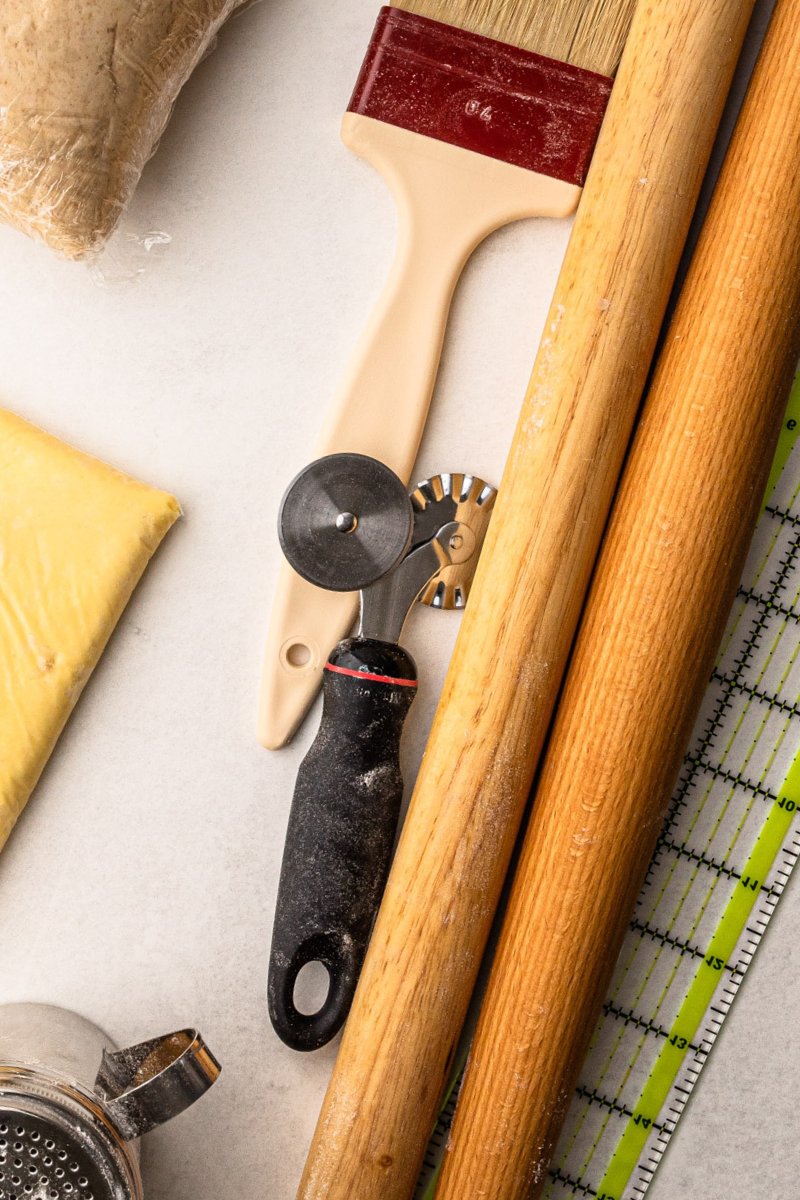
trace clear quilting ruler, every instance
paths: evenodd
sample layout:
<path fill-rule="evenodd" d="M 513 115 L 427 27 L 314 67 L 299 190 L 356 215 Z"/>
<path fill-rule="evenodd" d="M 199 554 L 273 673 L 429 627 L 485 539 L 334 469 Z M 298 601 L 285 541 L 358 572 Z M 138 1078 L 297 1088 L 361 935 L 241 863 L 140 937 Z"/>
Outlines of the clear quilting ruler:
<path fill-rule="evenodd" d="M 602 1200 L 642 1200 L 743 979 L 800 852 L 800 444 L 800 375 L 792 391 L 765 503 L 720 653 L 618 964 L 553 1163 L 546 1195 L 552 1200 L 586 1196 Z M 457 1098 L 456 1082 L 433 1133 L 416 1199 L 430 1200 Z"/>

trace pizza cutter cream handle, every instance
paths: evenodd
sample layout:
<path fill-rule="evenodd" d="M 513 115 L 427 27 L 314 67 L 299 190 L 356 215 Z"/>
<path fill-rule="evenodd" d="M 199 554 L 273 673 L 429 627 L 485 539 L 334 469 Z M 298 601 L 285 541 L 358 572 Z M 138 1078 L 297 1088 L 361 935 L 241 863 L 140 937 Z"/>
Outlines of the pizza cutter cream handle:
<path fill-rule="evenodd" d="M 312 457 L 341 452 L 360 452 L 382 460 L 407 482 L 417 455 L 437 371 L 446 322 L 454 287 L 470 253 L 492 230 L 526 216 L 566 216 L 576 208 L 579 187 L 354 113 L 344 115 L 342 140 L 379 170 L 392 189 L 399 215 L 398 247 L 389 278 L 346 369 Z M 348 632 L 357 611 L 357 596 L 328 593 L 306 583 L 283 563 L 276 593 L 266 651 L 259 708 L 259 738 L 267 748 L 277 749 L 290 738 L 319 688 L 322 667 L 330 650 Z"/>

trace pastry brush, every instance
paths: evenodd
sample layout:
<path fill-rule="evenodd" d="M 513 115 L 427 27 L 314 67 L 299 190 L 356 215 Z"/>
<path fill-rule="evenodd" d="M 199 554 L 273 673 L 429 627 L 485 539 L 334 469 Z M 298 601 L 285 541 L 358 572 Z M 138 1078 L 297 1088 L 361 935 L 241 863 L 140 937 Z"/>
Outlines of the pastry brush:
<path fill-rule="evenodd" d="M 382 172 L 395 197 L 401 226 L 391 274 L 345 371 L 312 457 L 352 451 L 380 459 L 407 483 L 414 464 L 434 384 L 453 290 L 468 256 L 489 233 L 510 221 L 531 216 L 566 217 L 575 209 L 587 172 L 636 0 L 409 0 L 381 10 L 342 128 L 343 141 Z M 357 596 L 327 593 L 302 580 L 284 563 L 273 608 L 260 699 L 259 736 L 265 747 L 276 748 L 290 738 L 317 690 L 327 653 L 348 631 L 356 614 Z"/>

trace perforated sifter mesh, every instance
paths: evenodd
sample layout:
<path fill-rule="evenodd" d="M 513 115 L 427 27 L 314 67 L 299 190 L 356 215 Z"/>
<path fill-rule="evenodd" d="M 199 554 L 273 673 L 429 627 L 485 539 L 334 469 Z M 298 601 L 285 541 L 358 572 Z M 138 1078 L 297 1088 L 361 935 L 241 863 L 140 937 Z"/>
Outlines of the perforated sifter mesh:
<path fill-rule="evenodd" d="M 0 1109 L 0 1200 L 110 1200 L 114 1193 L 80 1141 L 72 1138 L 56 1125 L 36 1116 Z"/>

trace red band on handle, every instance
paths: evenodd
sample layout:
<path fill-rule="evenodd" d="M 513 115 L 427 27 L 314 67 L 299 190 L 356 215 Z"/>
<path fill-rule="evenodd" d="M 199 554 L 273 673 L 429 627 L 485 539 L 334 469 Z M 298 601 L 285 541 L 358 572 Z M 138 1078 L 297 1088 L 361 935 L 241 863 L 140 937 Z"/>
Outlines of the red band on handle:
<path fill-rule="evenodd" d="M 396 8 L 383 7 L 379 18 L 348 110 L 574 184 L 583 186 L 613 82 L 611 78 Z"/>
<path fill-rule="evenodd" d="M 413 680 L 398 678 L 346 668 L 326 662 L 325 669 L 340 674 L 354 677 L 366 680 L 382 682 L 394 685 L 398 685 L 410 687 L 418 687 L 418 680 Z"/>

